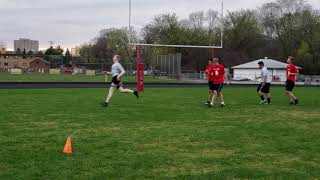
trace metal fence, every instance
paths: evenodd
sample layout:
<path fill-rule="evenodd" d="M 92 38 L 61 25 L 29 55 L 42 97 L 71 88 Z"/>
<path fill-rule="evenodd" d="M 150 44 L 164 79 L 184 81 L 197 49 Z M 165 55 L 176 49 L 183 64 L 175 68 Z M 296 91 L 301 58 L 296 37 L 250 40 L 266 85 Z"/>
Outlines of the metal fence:
<path fill-rule="evenodd" d="M 156 62 L 155 62 L 151 64 L 151 68 L 152 76 L 157 77 L 165 78 L 170 79 L 181 79 L 181 53 L 176 53 L 178 54 L 159 55 L 156 59 Z"/>
<path fill-rule="evenodd" d="M 108 71 L 111 71 L 111 68 L 112 64 L 110 63 L 77 63 L 79 64 L 74 64 L 74 67 L 81 69 L 84 71 L 87 70 L 94 70 L 97 72 L 95 73 L 100 73 Z M 130 63 L 124 63 L 122 65 L 126 71 L 128 73 L 126 74 L 133 75 L 135 72 L 136 68 L 134 64 Z"/>
<path fill-rule="evenodd" d="M 304 81 L 305 85 L 314 85 L 319 86 L 320 84 L 320 76 L 310 76 L 306 75 L 302 77 Z"/>
<path fill-rule="evenodd" d="M 301 85 L 312 86 L 319 86 L 320 84 L 320 76 L 312 75 L 298 75 L 296 78 L 296 80 L 297 84 Z M 237 74 L 236 78 L 233 74 L 229 75 L 230 79 L 233 83 L 238 83 L 242 82 L 244 84 L 256 84 L 261 82 L 261 78 L 255 77 L 257 78 L 252 78 L 252 74 L 241 74 L 241 76 L 238 75 L 240 74 Z M 272 82 L 272 84 L 284 84 L 287 78 L 286 75 L 278 75 L 274 76 L 270 76 L 270 78 Z"/>

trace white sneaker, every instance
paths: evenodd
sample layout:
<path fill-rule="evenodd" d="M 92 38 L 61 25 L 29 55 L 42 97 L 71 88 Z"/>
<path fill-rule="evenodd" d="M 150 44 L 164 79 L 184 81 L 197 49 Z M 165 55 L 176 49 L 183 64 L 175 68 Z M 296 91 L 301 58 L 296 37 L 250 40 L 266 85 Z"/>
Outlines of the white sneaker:
<path fill-rule="evenodd" d="M 260 102 L 260 105 L 267 104 L 267 100 L 264 100 Z"/>

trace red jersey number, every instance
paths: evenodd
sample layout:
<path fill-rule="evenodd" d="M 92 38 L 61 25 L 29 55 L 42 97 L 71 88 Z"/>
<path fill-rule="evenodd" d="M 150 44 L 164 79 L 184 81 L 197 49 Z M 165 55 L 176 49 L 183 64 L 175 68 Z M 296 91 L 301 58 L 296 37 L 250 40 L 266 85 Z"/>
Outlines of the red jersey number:
<path fill-rule="evenodd" d="M 215 84 L 220 84 L 224 83 L 224 66 L 222 65 L 213 65 L 211 69 L 210 70 L 210 74 L 212 78 L 211 81 Z"/>

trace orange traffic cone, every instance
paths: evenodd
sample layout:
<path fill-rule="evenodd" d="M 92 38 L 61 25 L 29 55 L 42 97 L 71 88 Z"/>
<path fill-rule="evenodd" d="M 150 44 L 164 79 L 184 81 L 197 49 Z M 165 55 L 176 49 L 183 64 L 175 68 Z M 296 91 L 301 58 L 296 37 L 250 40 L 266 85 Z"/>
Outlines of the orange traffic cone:
<path fill-rule="evenodd" d="M 64 147 L 63 153 L 68 154 L 72 154 L 73 153 L 72 150 L 71 137 L 69 136 L 66 141 L 66 143 Z"/>

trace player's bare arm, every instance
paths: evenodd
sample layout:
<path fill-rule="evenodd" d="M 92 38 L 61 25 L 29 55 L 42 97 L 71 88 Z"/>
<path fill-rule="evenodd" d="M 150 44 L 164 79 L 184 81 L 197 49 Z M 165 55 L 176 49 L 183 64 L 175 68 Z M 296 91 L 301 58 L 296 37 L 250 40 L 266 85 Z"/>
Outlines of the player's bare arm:
<path fill-rule="evenodd" d="M 127 72 L 124 70 L 120 71 L 122 72 L 117 76 L 118 81 L 120 81 L 122 76 Z"/>

